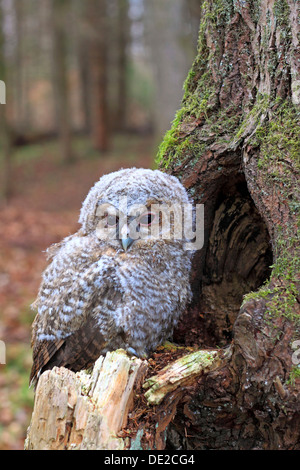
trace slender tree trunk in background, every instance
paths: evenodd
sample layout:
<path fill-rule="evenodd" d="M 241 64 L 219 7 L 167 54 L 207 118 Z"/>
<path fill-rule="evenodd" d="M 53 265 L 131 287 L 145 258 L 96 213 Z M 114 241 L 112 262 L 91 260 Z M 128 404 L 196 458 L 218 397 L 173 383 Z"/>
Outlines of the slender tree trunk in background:
<path fill-rule="evenodd" d="M 147 25 L 147 35 L 148 39 L 147 44 L 150 49 L 151 59 L 153 65 L 155 94 L 154 105 L 154 111 L 155 133 L 160 140 L 169 127 L 176 111 L 180 106 L 181 101 L 183 94 L 182 85 L 194 58 L 195 50 L 192 45 L 191 32 L 186 33 L 186 26 L 185 22 L 188 15 L 184 15 L 185 2 L 182 0 L 152 0 L 149 2 L 145 2 Z"/>
<path fill-rule="evenodd" d="M 76 51 L 75 53 L 77 58 L 79 78 L 81 98 L 81 104 L 83 115 L 84 131 L 89 132 L 91 125 L 90 107 L 89 96 L 89 85 L 90 81 L 89 74 L 89 62 L 87 50 L 89 45 L 88 42 L 86 30 L 87 29 L 86 22 L 87 22 L 86 7 L 85 3 L 80 0 L 76 0 L 75 7 L 76 17 Z"/>
<path fill-rule="evenodd" d="M 117 40 L 118 48 L 117 79 L 117 112 L 115 125 L 118 130 L 124 130 L 126 125 L 127 97 L 127 71 L 128 57 L 129 29 L 129 20 L 128 18 L 129 4 L 128 0 L 118 0 L 118 21 L 117 26 L 118 36 Z"/>
<path fill-rule="evenodd" d="M 84 128 L 87 132 L 91 126 L 91 115 L 89 103 L 89 81 L 90 83 L 89 76 L 88 62 L 87 51 L 87 42 L 82 38 L 78 47 L 78 62 L 81 90 L 81 97 L 82 107 L 84 115 Z"/>
<path fill-rule="evenodd" d="M 69 6 L 69 0 L 53 0 L 53 59 L 54 85 L 56 106 L 57 114 L 58 130 L 60 138 L 63 163 L 71 163 L 74 158 L 71 141 L 72 137 L 71 132 L 71 119 L 69 97 L 69 90 L 68 81 L 66 44 L 67 38 L 67 13 Z"/>
<path fill-rule="evenodd" d="M 23 3 L 17 0 L 14 0 L 13 6 L 14 8 L 16 20 L 15 34 L 15 38 L 16 44 L 15 49 L 14 68 L 18 71 L 15 75 L 14 79 L 15 83 L 15 103 L 17 126 L 22 129 L 24 124 L 23 107 L 23 100 L 24 102 L 22 81 L 23 73 L 22 47 L 23 27 Z"/>
<path fill-rule="evenodd" d="M 209 346 L 223 346 L 228 356 L 222 368 L 204 376 L 180 405 L 168 433 L 169 445 L 203 449 L 300 449 L 300 413 L 299 360 L 300 355 L 299 266 L 299 227 L 297 211 L 299 207 L 300 52 L 299 35 L 299 3 L 292 0 L 235 1 L 231 0 L 207 0 L 203 5 L 198 54 L 186 82 L 183 105 L 161 146 L 159 156 L 160 168 L 179 177 L 196 201 L 205 205 L 205 245 L 196 255 L 193 276 L 194 300 L 175 336 L 177 340 Z"/>
<path fill-rule="evenodd" d="M 106 0 L 89 0 L 86 5 L 89 22 L 89 45 L 88 49 L 90 76 L 90 92 L 91 114 L 91 127 L 92 139 L 94 147 L 101 151 L 107 151 L 109 147 L 109 122 L 108 107 L 107 84 L 107 53 L 109 45 L 107 41 L 106 8 Z"/>
<path fill-rule="evenodd" d="M 7 115 L 7 104 L 0 104 L 0 143 L 2 156 L 1 161 L 2 172 L 1 179 L 1 197 L 7 202 L 12 192 L 11 165 L 11 152 L 12 154 L 10 132 Z M 0 80 L 4 82 L 6 86 L 6 68 L 5 49 L 4 45 L 5 43 L 3 29 L 3 2 L 0 0 Z"/>

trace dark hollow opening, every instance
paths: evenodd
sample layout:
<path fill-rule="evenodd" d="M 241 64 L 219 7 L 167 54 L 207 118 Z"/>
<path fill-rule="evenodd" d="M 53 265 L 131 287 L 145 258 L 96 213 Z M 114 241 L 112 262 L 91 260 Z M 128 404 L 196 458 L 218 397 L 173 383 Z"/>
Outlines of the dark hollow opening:
<path fill-rule="evenodd" d="M 195 345 L 202 347 L 224 346 L 231 341 L 233 324 L 237 316 L 245 294 L 258 289 L 270 276 L 273 259 L 270 239 L 266 226 L 255 205 L 249 193 L 244 176 L 241 174 L 226 181 L 222 180 L 217 184 L 214 200 L 205 206 L 205 212 L 206 238 L 204 246 L 195 256 L 193 266 L 192 280 L 193 300 L 174 333 L 174 341 L 186 345 Z"/>

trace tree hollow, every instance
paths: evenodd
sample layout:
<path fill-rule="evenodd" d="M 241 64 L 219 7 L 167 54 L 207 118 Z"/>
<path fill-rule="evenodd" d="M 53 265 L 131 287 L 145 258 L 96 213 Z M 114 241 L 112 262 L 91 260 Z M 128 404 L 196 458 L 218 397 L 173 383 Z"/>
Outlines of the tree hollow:
<path fill-rule="evenodd" d="M 249 193 L 243 173 L 238 173 L 227 178 L 221 177 L 214 183 L 214 192 L 210 186 L 210 195 L 205 207 L 205 239 L 204 246 L 195 256 L 192 275 L 193 301 L 175 332 L 174 339 L 180 343 L 205 347 L 225 346 L 231 341 L 233 325 L 240 309 L 244 295 L 252 291 L 256 291 L 270 276 L 273 257 L 270 237 L 265 223 L 258 211 Z"/>

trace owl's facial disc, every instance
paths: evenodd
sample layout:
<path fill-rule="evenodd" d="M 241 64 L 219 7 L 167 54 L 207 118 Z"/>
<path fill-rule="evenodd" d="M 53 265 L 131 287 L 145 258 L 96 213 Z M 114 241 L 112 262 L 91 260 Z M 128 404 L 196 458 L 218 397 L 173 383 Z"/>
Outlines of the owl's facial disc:
<path fill-rule="evenodd" d="M 151 240 L 166 239 L 170 240 L 170 231 L 173 226 L 173 219 L 169 217 L 168 210 L 168 206 L 163 206 L 157 203 L 152 203 L 140 204 L 135 204 L 128 207 L 122 207 L 122 210 L 109 203 L 100 204 L 96 214 L 100 218 L 96 230 L 96 234 L 99 240 L 107 241 L 116 248 L 121 246 L 125 252 L 132 247 L 134 241 L 139 240 L 139 245 L 144 242 L 147 243 Z"/>
<path fill-rule="evenodd" d="M 154 222 L 158 220 L 157 215 L 153 212 L 144 208 L 145 209 L 141 211 L 141 215 L 133 216 L 127 218 L 127 222 L 123 226 L 119 227 L 119 231 L 121 244 L 124 250 L 126 252 L 136 239 L 142 239 L 149 238 L 149 228 Z"/>

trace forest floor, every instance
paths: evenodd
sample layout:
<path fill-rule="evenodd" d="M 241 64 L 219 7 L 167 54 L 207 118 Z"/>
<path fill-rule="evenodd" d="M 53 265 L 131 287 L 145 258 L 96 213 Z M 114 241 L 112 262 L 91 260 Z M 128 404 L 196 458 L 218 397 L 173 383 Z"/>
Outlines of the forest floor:
<path fill-rule="evenodd" d="M 82 137 L 74 139 L 74 148 L 75 162 L 71 165 L 66 166 L 61 163 L 58 142 L 52 142 L 21 147 L 14 152 L 13 161 L 13 194 L 8 204 L 0 207 L 0 339 L 6 343 L 6 365 L 0 365 L 0 450 L 22 450 L 33 407 L 34 392 L 27 385 L 32 362 L 30 345 L 31 325 L 35 314 L 30 307 L 37 294 L 42 272 L 46 265 L 45 249 L 51 244 L 76 231 L 78 227 L 77 222 L 81 205 L 90 188 L 102 175 L 119 169 L 132 166 L 150 168 L 154 166 L 155 147 L 152 138 L 123 134 L 114 138 L 111 150 L 104 155 L 100 155 L 92 149 L 88 140 Z"/>

